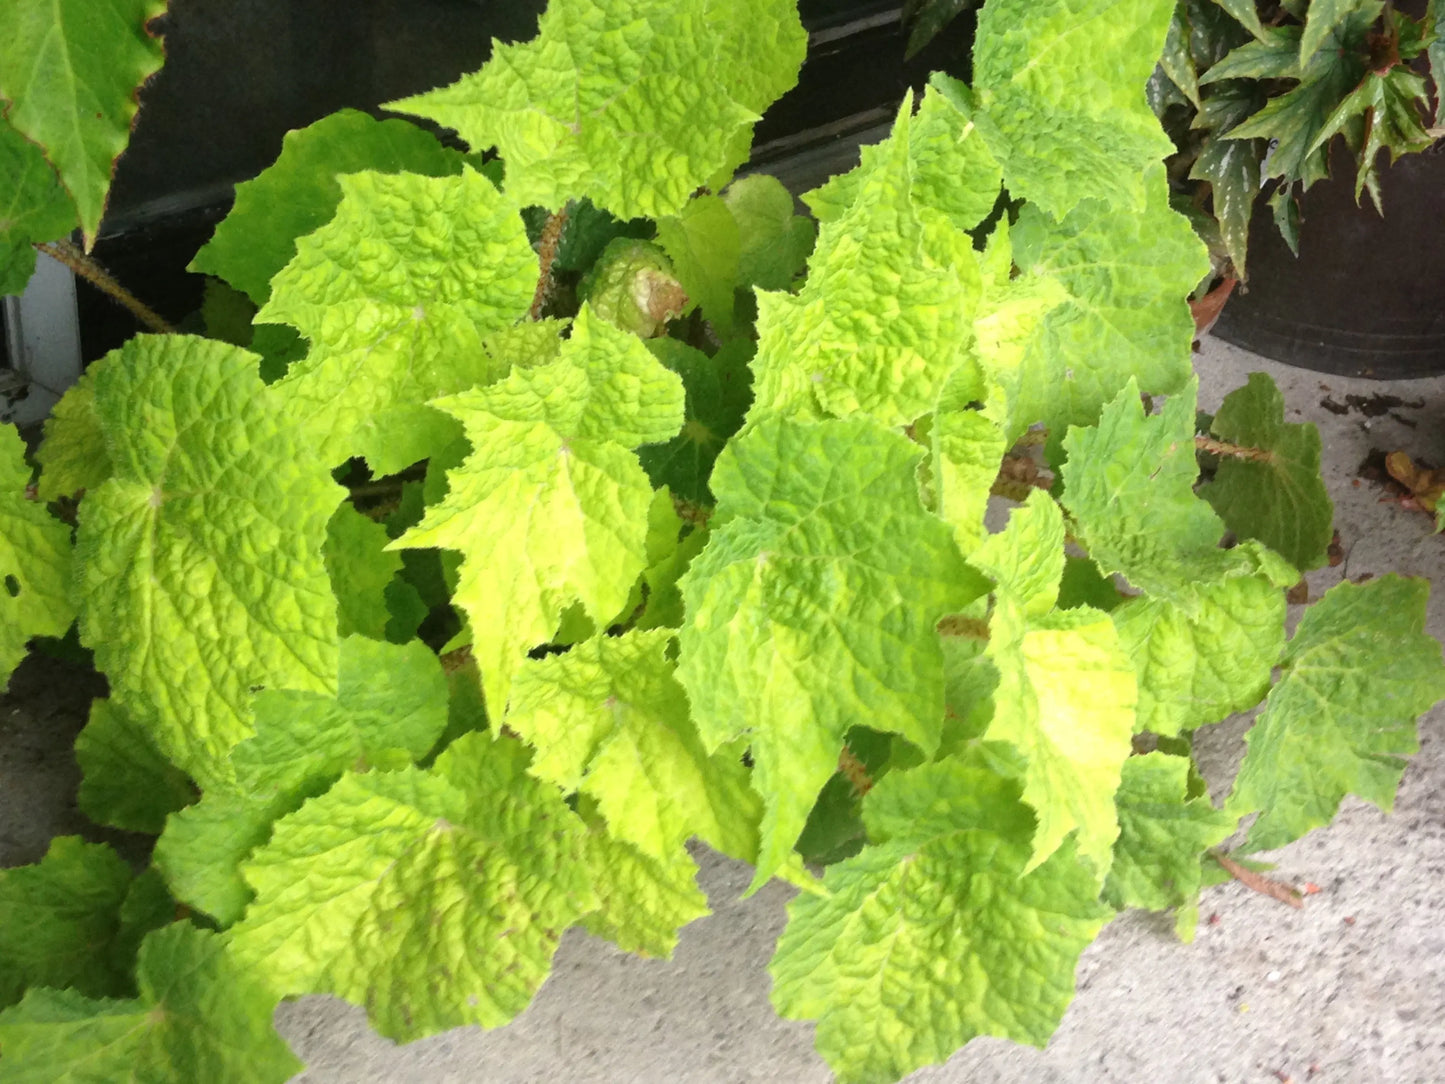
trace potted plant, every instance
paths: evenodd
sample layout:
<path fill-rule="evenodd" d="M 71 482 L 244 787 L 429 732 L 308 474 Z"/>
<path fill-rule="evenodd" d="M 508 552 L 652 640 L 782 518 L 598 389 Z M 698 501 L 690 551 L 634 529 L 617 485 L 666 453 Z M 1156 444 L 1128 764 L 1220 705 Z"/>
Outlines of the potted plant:
<path fill-rule="evenodd" d="M 1422 713 L 1445 693 L 1440 646 L 1422 632 L 1428 584 L 1392 576 L 1332 588 L 1287 636 L 1285 590 L 1326 559 L 1332 510 L 1319 476 L 1318 433 L 1286 422 L 1278 390 L 1256 375 L 1198 432 L 1186 298 L 1208 258 L 1168 196 L 1165 138 L 1141 94 L 1171 21 L 1169 0 L 1138 0 L 1122 25 L 1108 4 L 991 0 L 980 16 L 971 83 L 938 76 L 856 167 L 808 194 L 810 222 L 775 178 L 738 174 L 757 118 L 796 78 L 806 38 L 788 0 L 553 0 L 532 41 L 499 47 L 482 70 L 391 106 L 454 130 L 473 153 L 448 148 L 412 121 L 341 112 L 291 134 L 276 163 L 244 187 L 199 262 L 244 296 L 242 330 L 140 335 L 96 364 L 60 402 L 32 459 L 14 428 L 0 428 L 0 666 L 7 675 L 33 640 L 77 632 L 109 685 L 77 743 L 81 807 L 97 822 L 155 837 L 139 875 L 106 846 L 61 837 L 41 862 L 0 873 L 0 1076 L 284 1081 L 299 1065 L 270 1025 L 279 999 L 328 991 L 364 1004 L 376 1029 L 401 1042 L 460 1025 L 502 1026 L 527 1006 L 572 925 L 645 956 L 669 956 L 682 926 L 708 912 L 686 842 L 697 839 L 799 888 L 770 970 L 779 1014 L 818 1022 L 817 1047 L 842 1080 L 894 1080 L 983 1034 L 1044 1043 L 1071 999 L 1079 953 L 1120 908 L 1166 910 L 1188 937 L 1202 884 L 1242 867 L 1218 848 L 1251 816 L 1238 852 L 1282 846 L 1328 821 L 1347 792 L 1389 807 Z M 67 24 L 49 1 L 25 0 L 26 34 L 0 58 L 18 196 L 48 212 L 7 222 L 12 242 L 45 242 L 66 216 L 94 236 L 107 179 L 66 137 L 118 152 L 131 116 L 130 89 L 162 60 L 135 6 L 111 28 Z M 1191 756 L 1194 729 L 1265 703 L 1224 805 L 1204 793 Z M 75 70 L 50 84 L 30 78 L 58 39 Z M 113 93 L 79 110 L 69 88 L 101 85 Z M 1012 502 L 1005 529 L 984 522 L 994 496 Z"/>

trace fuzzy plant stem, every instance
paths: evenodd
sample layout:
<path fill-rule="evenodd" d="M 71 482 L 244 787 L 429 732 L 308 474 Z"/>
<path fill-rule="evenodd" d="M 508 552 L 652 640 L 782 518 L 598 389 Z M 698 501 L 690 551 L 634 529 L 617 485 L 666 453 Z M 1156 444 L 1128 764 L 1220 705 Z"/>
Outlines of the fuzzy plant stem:
<path fill-rule="evenodd" d="M 1275 458 L 1271 451 L 1254 447 L 1238 445 L 1203 436 L 1195 436 L 1195 446 L 1197 450 L 1221 456 L 1259 462 L 1272 462 Z"/>
<path fill-rule="evenodd" d="M 70 241 L 61 240 L 36 244 L 37 249 L 60 262 L 115 300 L 133 314 L 140 323 L 150 331 L 168 334 L 175 333 L 177 329 L 122 286 L 94 259 Z"/>
<path fill-rule="evenodd" d="M 533 300 L 529 312 L 529 319 L 538 320 L 551 290 L 552 284 L 552 268 L 558 252 L 561 238 L 568 216 L 565 205 L 562 209 L 550 215 L 543 229 L 539 242 L 539 277 Z"/>

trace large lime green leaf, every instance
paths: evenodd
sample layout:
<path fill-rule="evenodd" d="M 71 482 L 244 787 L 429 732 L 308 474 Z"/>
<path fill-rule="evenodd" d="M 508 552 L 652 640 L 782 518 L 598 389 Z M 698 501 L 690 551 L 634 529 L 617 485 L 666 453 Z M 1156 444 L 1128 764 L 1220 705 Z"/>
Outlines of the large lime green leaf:
<path fill-rule="evenodd" d="M 986 535 L 984 519 L 993 485 L 997 478 L 1007 445 L 1004 433 L 996 421 L 982 410 L 939 410 L 933 419 L 930 434 L 932 455 L 929 464 L 934 490 L 934 510 L 952 529 L 961 553 L 970 556 Z"/>
<path fill-rule="evenodd" d="M 488 64 L 450 86 L 388 104 L 388 108 L 424 116 L 456 130 L 478 151 L 495 145 L 507 163 L 509 192 L 520 205 L 537 204 L 557 210 L 571 197 L 583 196 L 621 218 L 675 214 L 697 188 L 727 175 L 747 157 L 752 126 L 769 104 L 795 83 L 807 39 L 790 0 L 682 0 L 640 6 L 631 0 L 552 0 L 540 20 L 538 36 L 527 44 L 495 44 Z"/>
<path fill-rule="evenodd" d="M 1074 533 L 1104 573 L 1121 573 L 1137 588 L 1180 607 L 1191 616 L 1198 614 L 1200 588 L 1229 577 L 1263 570 L 1273 581 L 1291 583 L 1298 576 L 1277 557 L 1252 546 L 1220 550 L 1225 524 L 1192 489 L 1199 471 L 1193 442 L 1197 381 L 1191 382 L 1184 393 L 1170 396 L 1159 415 L 1145 415 L 1136 382 L 1132 380 L 1105 409 L 1097 426 L 1087 429 L 1071 428 L 1063 443 L 1069 457 L 1062 469 L 1064 506 L 1074 518 Z"/>
<path fill-rule="evenodd" d="M 41 148 L 31 143 L 0 115 L 0 177 L 5 178 L 5 186 L 0 191 L 0 296 L 21 293 L 34 272 L 35 254 L 33 243 L 50 241 L 68 235 L 77 223 L 75 207 Z"/>
<path fill-rule="evenodd" d="M 255 317 L 261 323 L 290 323 L 313 342 L 311 350 L 271 391 L 313 419 L 325 458 L 339 462 L 351 455 L 364 455 L 375 474 L 391 474 L 440 449 L 455 436 L 456 424 L 426 405 L 427 400 L 501 377 L 482 348 L 482 337 L 508 327 L 528 311 L 536 285 L 537 262 L 516 207 L 485 177 L 466 166 L 460 175 L 437 178 L 369 172 L 338 177 L 342 200 L 331 222 L 297 242 L 297 256 L 272 280 L 272 297 Z"/>
<path fill-rule="evenodd" d="M 259 175 L 236 186 L 234 204 L 213 235 L 193 259 L 189 269 L 220 277 L 261 306 L 270 298 L 272 278 L 297 255 L 297 239 L 327 224 L 343 198 L 340 175 L 365 171 L 393 174 L 405 172 L 437 177 L 461 174 L 463 157 L 411 123 L 395 119 L 379 121 L 357 110 L 345 109 L 285 135 L 280 156 Z"/>
<path fill-rule="evenodd" d="M 114 474 L 86 497 L 81 508 L 77 552 L 82 639 L 91 647 L 120 705 L 134 701 L 137 718 L 153 720 L 156 747 L 204 787 L 230 774 L 222 758 L 248 732 L 251 691 L 259 685 L 327 691 L 336 687 L 336 605 L 321 555 L 327 523 L 342 493 L 277 398 L 267 395 L 256 371 L 256 356 L 226 344 L 187 336 L 140 336 L 93 367 L 97 410 Z"/>
<path fill-rule="evenodd" d="M 1002 777 L 988 758 L 977 752 L 884 778 L 865 801 L 864 816 L 875 845 L 828 869 L 825 895 L 800 894 L 789 907 L 789 920 L 771 964 L 774 1003 L 783 1017 L 819 1020 L 815 1045 L 842 1082 L 895 1081 L 920 1066 L 942 1061 L 975 1036 L 992 1035 L 1043 1046 L 1073 996 L 1076 961 L 1111 913 L 1097 902 L 1098 884 L 1068 842 L 1042 865 L 1028 871 L 1034 820 L 1020 802 L 1016 784 Z"/>
<path fill-rule="evenodd" d="M 1323 565 L 1332 535 L 1333 506 L 1320 475 L 1321 438 L 1315 425 L 1284 422 L 1284 400 L 1272 380 L 1263 373 L 1251 373 L 1247 385 L 1227 395 L 1211 425 L 1211 433 L 1246 450 L 1240 456 L 1222 455 L 1213 480 L 1200 491 L 1229 529 L 1241 538 L 1254 538 L 1266 544 L 1303 571 Z"/>
<path fill-rule="evenodd" d="M 620 612 L 634 582 L 646 566 L 647 514 L 653 491 L 631 447 L 670 439 L 683 421 L 683 382 L 656 361 L 640 340 L 597 319 L 585 306 L 556 362 L 513 373 L 503 382 L 437 401 L 438 406 L 462 421 L 474 453 L 448 476 L 449 490 L 443 502 L 428 509 L 424 521 L 392 545 L 411 548 L 438 546 L 462 552 L 463 562 L 455 600 L 468 616 L 490 710 L 499 715 L 506 706 L 512 674 L 528 651 L 551 638 L 565 609 L 577 600 L 594 622 L 607 622 Z"/>
<path fill-rule="evenodd" d="M 74 987 L 83 994 L 100 997 L 124 992 L 129 976 L 118 970 L 106 949 L 118 931 L 120 909 L 132 880 L 129 866 L 108 846 L 86 843 L 76 836 L 54 838 L 40 863 L 0 871 L 0 985 L 0 1008 L 17 1003 L 28 986 Z"/>
<path fill-rule="evenodd" d="M 1154 752 L 1126 760 L 1117 801 L 1121 834 L 1114 848 L 1114 859 L 1104 890 L 1104 899 L 1117 908 L 1136 907 L 1158 910 L 1190 905 L 1197 897 L 1202 881 L 1201 860 L 1204 852 L 1233 833 L 1238 818 L 1213 808 L 1207 795 L 1192 796 L 1189 792 L 1189 759 Z"/>
<path fill-rule="evenodd" d="M 986 582 L 962 562 L 947 526 L 926 513 L 917 502 L 915 472 L 922 449 L 869 419 L 811 423 L 770 418 L 729 443 L 714 473 L 720 524 L 681 582 L 688 617 L 680 637 L 679 678 L 687 690 L 699 732 L 710 750 L 747 733 L 751 742 L 755 783 L 766 804 L 756 885 L 780 868 L 794 846 L 816 797 L 834 771 L 847 729 L 861 724 L 900 733 L 925 750 L 937 748 L 943 711 L 943 668 L 936 623 L 986 591 Z"/>
<path fill-rule="evenodd" d="M 1130 756 L 1137 693 L 1135 671 L 1107 615 L 1087 607 L 1058 611 L 1029 623 L 1019 602 L 1006 590 L 996 595 L 986 655 L 998 672 L 999 683 L 993 697 L 996 709 L 984 732 L 988 739 L 1012 743 L 1026 759 L 1022 799 L 1035 810 L 1038 822 L 1029 869 L 1051 856 L 1071 832 L 1076 834 L 1077 853 L 1092 862 L 1099 880 L 1108 872 L 1118 828 L 1114 799 L 1123 763 Z"/>
<path fill-rule="evenodd" d="M 1285 593 L 1263 576 L 1239 576 L 1201 587 L 1198 592 L 1198 611 L 1192 616 L 1168 601 L 1142 596 L 1128 599 L 1111 614 L 1124 647 L 1134 661 L 1139 682 L 1136 730 L 1170 736 L 1224 719 L 1229 714 L 1256 706 L 1269 689 L 1272 671 L 1284 646 Z"/>
<path fill-rule="evenodd" d="M 505 724 L 537 749 L 530 772 L 568 791 L 580 791 L 594 799 L 611 835 L 660 862 L 672 863 L 687 839 L 695 835 L 725 853 L 749 862 L 756 857 L 760 808 L 738 748 L 707 754 L 689 717 L 687 698 L 666 655 L 673 632 L 662 629 L 616 637 L 598 637 L 575 646 L 567 653 L 526 662 L 517 673 Z"/>
<path fill-rule="evenodd" d="M 44 438 L 34 456 L 42 469 L 38 487 L 39 496 L 47 501 L 97 487 L 109 477 L 112 470 L 95 402 L 95 373 L 98 368 L 92 366 L 63 394 L 44 423 Z"/>
<path fill-rule="evenodd" d="M 305 799 L 324 793 L 346 770 L 405 766 L 425 756 L 443 732 L 448 718 L 448 685 L 436 656 L 418 640 L 400 647 L 353 635 L 341 642 L 336 697 L 286 690 L 265 690 L 254 701 L 255 735 L 234 748 L 235 785 L 209 789 L 199 802 L 170 817 L 156 846 L 154 860 L 177 897 L 228 926 L 239 918 L 252 895 L 239 873 L 239 863 L 269 838 L 274 821 L 300 807 Z"/>
<path fill-rule="evenodd" d="M 258 897 L 233 933 L 236 957 L 282 993 L 330 992 L 365 1006 L 379 1033 L 403 1041 L 459 1025 L 500 1026 L 524 1009 L 545 977 L 562 931 L 598 905 L 588 875 L 586 830 L 555 788 L 528 776 L 526 748 L 512 740 L 471 733 L 450 746 L 430 773 L 418 769 L 345 775 L 332 789 L 278 822 L 270 840 L 243 868 Z"/>
<path fill-rule="evenodd" d="M 945 215 L 961 230 L 972 230 L 992 211 L 1000 195 L 1001 174 L 999 165 L 970 116 L 969 93 L 965 85 L 941 73 L 934 75 L 908 128 L 908 154 L 912 164 L 912 195 L 915 202 Z M 832 221 L 848 209 L 857 199 L 863 179 L 888 158 L 889 143 L 862 147 L 860 168 L 836 176 L 804 197 L 820 221 Z"/>
<path fill-rule="evenodd" d="M 6 1084 L 53 1084 L 57 1082 L 125 1081 L 137 1084 L 174 1084 L 180 1080 L 224 1084 L 280 1084 L 304 1068 L 270 1024 L 277 1000 L 231 958 L 225 936 L 177 922 L 146 937 L 138 957 L 139 997 L 129 1000 L 92 1000 L 73 990 L 36 989 L 17 1006 L 0 1013 L 0 1078 Z"/>
<path fill-rule="evenodd" d="M 161 44 L 150 35 L 145 24 L 166 10 L 160 0 L 9 0 L 5 34 L 0 37 L 0 98 L 10 99 L 3 112 L 15 129 L 44 149 L 74 201 L 87 242 L 93 241 L 105 207 L 114 161 L 125 150 L 136 109 L 136 89 L 163 64 Z"/>
<path fill-rule="evenodd" d="M 723 194 L 723 199 L 737 225 L 739 236 L 739 283 L 767 290 L 781 290 L 789 287 L 802 269 L 816 239 L 816 224 L 812 219 L 794 213 L 794 198 L 781 182 L 768 174 L 752 173 L 733 182 Z"/>
<path fill-rule="evenodd" d="M 813 417 L 865 413 L 888 425 L 907 425 L 932 410 L 950 373 L 970 356 L 972 321 L 982 286 L 970 240 L 942 214 L 914 201 L 909 136 L 911 120 L 905 103 L 892 135 L 861 170 L 849 208 L 822 226 L 805 285 L 799 293 L 759 293 L 758 352 L 754 362 L 754 417 L 776 412 Z"/>
<path fill-rule="evenodd" d="M 195 800 L 196 792 L 188 777 L 160 754 L 150 736 L 155 726 L 133 718 L 130 712 L 109 699 L 93 700 L 89 720 L 75 741 L 74 754 L 83 774 L 77 794 L 77 805 L 93 822 L 129 831 L 159 835 L 168 815 Z"/>
<path fill-rule="evenodd" d="M 979 15 L 973 66 L 977 122 L 1000 163 L 1010 195 L 1027 199 L 1055 219 L 1063 219 L 1082 199 L 1097 198 L 1115 213 L 1143 211 L 1147 201 L 1139 180 L 1142 172 L 1174 150 L 1146 101 L 1144 88 L 1162 51 L 1174 7 L 1173 0 L 989 0 Z"/>
<path fill-rule="evenodd" d="M 1305 615 L 1283 655 L 1284 676 L 1270 693 L 1265 711 L 1246 737 L 1249 746 L 1226 808 L 1237 815 L 1262 810 L 1250 830 L 1246 844 L 1249 850 L 1268 850 L 1289 842 L 1332 820 L 1342 797 L 1351 793 L 1389 812 L 1408 755 L 1418 750 L 1415 719 L 1445 695 L 1445 671 L 1438 642 L 1423 633 L 1428 582 L 1389 575 L 1358 585 L 1346 581 L 1335 586 Z"/>
<path fill-rule="evenodd" d="M 680 928 L 710 913 L 706 897 L 696 883 L 697 865 L 681 847 L 663 859 L 656 858 L 596 827 L 589 840 L 599 909 L 583 919 L 584 928 L 594 935 L 611 941 L 624 951 L 655 958 L 670 958 L 676 947 Z"/>
<path fill-rule="evenodd" d="M 639 448 L 638 457 L 655 486 L 667 486 L 681 498 L 703 504 L 712 503 L 708 482 L 715 460 L 728 439 L 740 428 L 752 400 L 751 385 L 752 375 L 748 365 L 754 350 L 751 339 L 733 339 L 710 357 L 695 348 L 670 337 L 649 340 L 648 347 L 661 363 L 681 377 L 686 393 L 685 420 L 681 431 L 669 441 Z"/>
<path fill-rule="evenodd" d="M 1147 394 L 1182 392 L 1192 372 L 1191 345 L 1195 328 L 1185 299 L 1209 269 L 1208 254 L 1186 219 L 1170 208 L 1163 168 L 1152 168 L 1144 175 L 1145 203 L 1130 213 L 1122 213 L 1099 200 L 1084 201 L 1057 225 L 1035 209 L 1025 206 L 1012 232 L 1015 262 L 1027 273 L 1058 279 L 1068 298 L 1048 314 L 1041 329 L 1028 348 L 1010 406 L 1020 423 L 1045 422 L 1057 441 L 1069 425 L 1090 425 L 1132 377 Z"/>
<path fill-rule="evenodd" d="M 76 613 L 69 596 L 72 553 L 69 528 L 49 514 L 44 505 L 26 496 L 31 472 L 24 459 L 24 444 L 15 426 L 0 423 L 0 690 L 23 658 L 31 636 L 64 636 Z"/>

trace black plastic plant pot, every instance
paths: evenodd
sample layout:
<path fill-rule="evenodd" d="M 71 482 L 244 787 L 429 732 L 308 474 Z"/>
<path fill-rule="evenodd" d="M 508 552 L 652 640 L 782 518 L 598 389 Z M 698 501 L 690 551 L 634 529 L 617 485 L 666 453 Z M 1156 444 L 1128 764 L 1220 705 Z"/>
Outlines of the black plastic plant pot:
<path fill-rule="evenodd" d="M 1223 340 L 1287 364 L 1342 375 L 1397 379 L 1445 373 L 1445 250 L 1441 231 L 1445 224 L 1445 144 L 1425 152 L 1404 157 L 1382 172 L 1383 217 L 1371 205 L 1367 194 L 1359 207 L 1353 197 L 1354 165 L 1338 147 L 1331 161 L 1331 177 L 1314 185 L 1303 197 L 1298 259 L 1279 235 L 1263 198 L 1257 205 L 1250 232 L 1247 289 L 1237 290 L 1213 330 Z"/>

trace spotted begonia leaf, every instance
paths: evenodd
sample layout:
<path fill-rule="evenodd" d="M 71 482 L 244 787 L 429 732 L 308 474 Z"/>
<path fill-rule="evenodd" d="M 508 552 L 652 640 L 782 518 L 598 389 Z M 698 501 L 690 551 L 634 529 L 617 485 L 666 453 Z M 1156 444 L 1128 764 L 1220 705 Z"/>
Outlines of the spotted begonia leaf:
<path fill-rule="evenodd" d="M 1146 203 L 1139 174 L 1175 151 L 1146 101 L 1145 86 L 1162 51 L 1174 8 L 1173 0 L 990 0 L 979 15 L 974 56 L 975 119 L 1001 167 L 1010 195 L 1026 199 L 1059 221 L 1083 198 L 1101 199 L 1117 214 L 1141 211 Z"/>
<path fill-rule="evenodd" d="M 231 957 L 225 937 L 179 921 L 149 934 L 140 947 L 138 966 L 139 997 L 127 1000 L 91 999 L 74 990 L 33 989 L 19 1005 L 0 1013 L 0 1053 L 4 1058 L 3 1079 L 9 1084 L 50 1084 L 57 1081 L 133 1081 L 151 1084 L 174 1081 L 246 1081 L 255 1084 L 283 1084 L 303 1068 L 271 1025 L 277 999 Z"/>
<path fill-rule="evenodd" d="M 913 198 L 915 166 L 910 154 L 910 117 L 905 104 L 890 137 L 861 169 L 848 208 L 822 225 L 805 284 L 797 294 L 766 292 L 758 294 L 758 351 L 754 361 L 754 418 L 776 413 L 815 418 L 865 413 L 889 426 L 908 425 L 933 409 L 950 374 L 971 357 L 972 323 L 982 284 L 970 239 L 941 213 Z"/>
<path fill-rule="evenodd" d="M 1125 763 L 1117 803 L 1121 833 L 1114 849 L 1114 858 L 1104 890 L 1104 899 L 1117 908 L 1136 907 L 1158 910 L 1187 906 L 1196 900 L 1202 881 L 1201 859 L 1206 850 L 1220 843 L 1234 831 L 1238 818 L 1214 808 L 1206 794 L 1189 795 L 1189 759 L 1153 752 L 1129 758 Z"/>
<path fill-rule="evenodd" d="M 147 31 L 147 23 L 166 9 L 159 0 L 10 0 L 5 34 L 0 35 L 0 99 L 9 99 L 0 110 L 15 129 L 44 150 L 74 202 L 87 242 L 93 241 L 106 205 L 114 162 L 126 146 L 137 109 L 136 91 L 163 63 L 161 43 Z"/>
<path fill-rule="evenodd" d="M 211 788 L 200 801 L 168 819 L 153 858 L 177 898 L 228 925 L 238 920 L 253 895 L 239 874 L 239 863 L 269 838 L 274 821 L 300 807 L 306 799 L 324 793 L 345 771 L 404 766 L 422 758 L 442 734 L 448 719 L 448 685 L 435 654 L 418 640 L 399 647 L 352 635 L 341 642 L 336 696 L 287 690 L 265 690 L 254 701 L 255 734 L 231 751 L 236 777 L 234 786 Z"/>
<path fill-rule="evenodd" d="M 711 541 L 680 581 L 688 619 L 681 631 L 678 676 L 687 690 L 699 732 L 709 750 L 748 734 L 757 788 L 767 803 L 755 884 L 762 883 L 787 860 L 820 790 L 835 770 L 848 728 L 861 724 L 899 732 L 926 751 L 937 747 L 943 710 L 943 668 L 936 623 L 986 591 L 986 582 L 963 563 L 946 525 L 926 513 L 917 501 L 915 475 L 921 448 L 867 418 L 809 423 L 770 418 L 733 440 L 720 458 L 712 480 L 720 508 Z"/>
<path fill-rule="evenodd" d="M 517 673 L 505 724 L 537 749 L 530 771 L 569 792 L 579 790 L 594 800 L 610 834 L 660 862 L 672 862 L 688 838 L 696 836 L 732 857 L 750 861 L 757 856 L 757 822 L 762 811 L 737 749 L 707 754 L 689 717 L 687 699 L 666 656 L 672 630 L 663 629 L 588 640 L 564 654 L 526 662 Z"/>
<path fill-rule="evenodd" d="M 11 673 L 25 656 L 28 641 L 35 636 L 64 636 L 76 613 L 68 592 L 73 556 L 68 526 L 51 516 L 42 503 L 28 499 L 27 492 L 31 471 L 24 458 L 24 443 L 14 425 L 0 423 L 0 690 L 8 681 Z"/>
<path fill-rule="evenodd" d="M 278 159 L 254 178 L 236 185 L 234 205 L 209 241 L 197 252 L 189 269 L 220 277 L 261 306 L 270 298 L 272 278 L 296 256 L 298 239 L 327 224 L 344 196 L 339 176 L 368 170 L 391 174 L 405 172 L 433 177 L 461 174 L 464 155 L 442 146 L 431 134 L 404 120 L 378 120 L 357 110 L 343 109 L 299 130 L 286 132 Z"/>
<path fill-rule="evenodd" d="M 465 166 L 460 175 L 443 177 L 365 172 L 338 177 L 342 198 L 333 219 L 297 242 L 297 255 L 273 278 L 271 298 L 255 317 L 259 323 L 289 323 L 312 341 L 311 349 L 271 390 L 312 421 L 325 458 L 336 462 L 362 454 L 375 474 L 390 474 L 434 453 L 455 437 L 456 424 L 425 404 L 429 401 L 500 377 L 482 347 L 483 337 L 508 327 L 529 310 L 539 267 L 516 206 L 482 175 Z"/>
<path fill-rule="evenodd" d="M 1034 822 L 1013 783 L 976 751 L 882 779 L 864 802 L 864 817 L 873 845 L 827 870 L 824 895 L 801 894 L 789 907 L 789 920 L 771 964 L 774 1004 L 784 1017 L 818 1020 L 816 1047 L 842 1082 L 892 1081 L 925 1064 L 941 1062 L 975 1036 L 992 1035 L 1043 1046 L 1073 996 L 1076 961 L 1112 912 L 1098 902 L 1098 884 L 1068 841 L 1040 866 L 1029 868 Z"/>
<path fill-rule="evenodd" d="M 794 84 L 806 48 L 806 35 L 790 0 L 686 0 L 649 7 L 643 18 L 634 5 L 603 0 L 552 0 L 539 22 L 537 38 L 521 44 L 496 44 L 486 66 L 448 86 L 388 104 L 388 108 L 423 116 L 454 129 L 477 151 L 495 146 L 507 163 L 507 188 L 520 205 L 536 204 L 557 210 L 571 197 L 583 196 L 622 219 L 676 213 L 696 189 L 727 175 L 746 158 L 753 125 L 768 105 Z"/>
<path fill-rule="evenodd" d="M 545 977 L 562 931 L 598 905 L 588 872 L 586 829 L 555 788 L 526 774 L 527 750 L 516 741 L 471 733 L 451 745 L 430 772 L 418 768 L 345 775 L 333 788 L 278 822 L 269 841 L 243 867 L 258 897 L 233 931 L 235 956 L 280 993 L 330 992 L 365 1006 L 373 1026 L 386 1037 L 404 1041 L 465 1024 L 501 1026 L 525 1007 Z"/>
<path fill-rule="evenodd" d="M 637 577 L 646 566 L 647 515 L 653 491 L 632 447 L 669 440 L 683 423 L 683 382 L 654 358 L 640 340 L 599 320 L 584 306 L 556 362 L 514 372 L 500 383 L 439 400 L 436 405 L 462 421 L 473 453 L 449 474 L 446 499 L 428 509 L 424 520 L 392 545 L 398 548 L 445 547 L 464 555 L 455 600 L 468 616 L 490 710 L 499 715 L 506 707 L 512 674 L 528 651 L 551 638 L 564 611 L 576 600 L 594 622 L 607 622 L 620 612 Z"/>
<path fill-rule="evenodd" d="M 1196 613 L 1192 616 L 1166 600 L 1140 596 L 1125 601 L 1111 613 L 1124 648 L 1134 661 L 1139 681 L 1136 729 L 1169 736 L 1219 721 L 1231 713 L 1256 706 L 1270 687 L 1271 673 L 1284 647 L 1285 591 L 1262 576 L 1239 576 L 1199 588 Z"/>
<path fill-rule="evenodd" d="M 1389 812 L 1407 757 L 1418 749 L 1416 718 L 1445 695 L 1445 671 L 1439 643 L 1424 633 L 1428 582 L 1389 575 L 1359 585 L 1346 581 L 1334 586 L 1306 613 L 1283 654 L 1283 676 L 1271 691 L 1264 712 L 1246 737 L 1248 748 L 1226 808 L 1238 815 L 1261 810 L 1245 841 L 1249 851 L 1279 847 L 1332 820 L 1344 795 L 1353 794 Z"/>
<path fill-rule="evenodd" d="M 156 747 L 204 787 L 229 776 L 224 754 L 249 732 L 250 697 L 257 685 L 324 691 L 336 688 L 337 610 L 321 554 L 328 522 L 342 494 L 290 416 L 259 380 L 255 356 L 227 344 L 188 336 L 140 336 L 93 367 L 96 409 L 114 473 L 82 502 L 76 552 L 81 631 L 121 706 L 134 701 L 136 718 L 153 722 Z"/>

